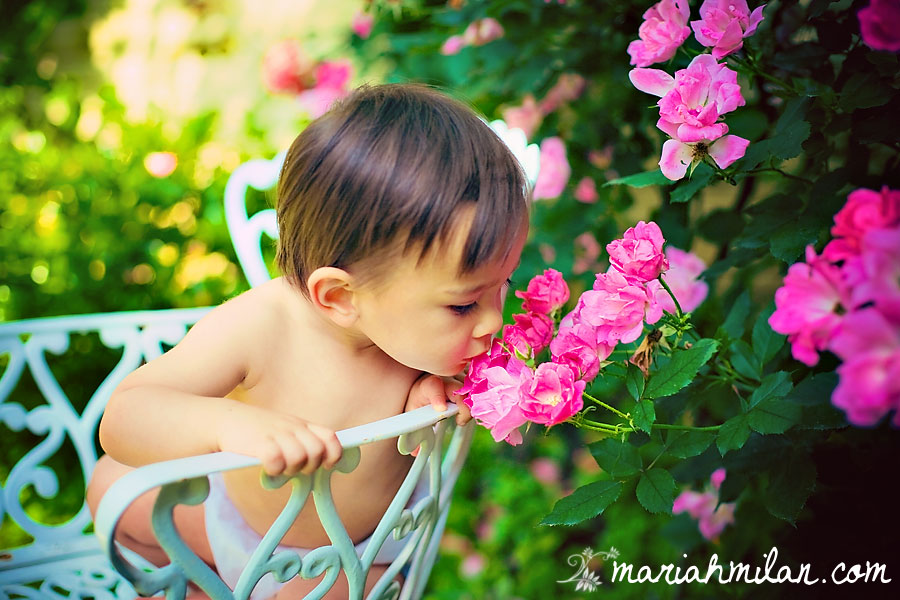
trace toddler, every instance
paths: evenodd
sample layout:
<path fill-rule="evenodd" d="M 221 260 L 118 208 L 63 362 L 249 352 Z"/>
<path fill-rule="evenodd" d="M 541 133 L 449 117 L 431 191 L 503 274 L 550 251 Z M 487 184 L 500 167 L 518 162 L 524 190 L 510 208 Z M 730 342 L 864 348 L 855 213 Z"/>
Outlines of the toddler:
<path fill-rule="evenodd" d="M 192 328 L 176 347 L 127 376 L 113 393 L 100 425 L 101 444 L 108 454 L 100 459 L 87 495 L 93 510 L 110 484 L 134 467 L 162 460 L 227 450 L 260 458 L 265 473 L 289 475 L 335 465 L 343 451 L 333 431 L 375 421 L 429 404 L 442 411 L 459 385 L 455 379 L 473 357 L 487 350 L 502 321 L 502 305 L 509 277 L 517 265 L 527 231 L 525 179 L 517 160 L 493 131 L 465 106 L 425 86 L 407 84 L 363 87 L 301 132 L 287 154 L 278 185 L 277 215 L 279 230 L 277 263 L 282 275 L 215 308 Z M 283 507 L 290 489 L 263 490 L 258 467 L 214 475 L 206 505 L 176 507 L 175 522 L 186 543 L 231 586 L 256 544 Z M 413 458 L 399 454 L 394 439 L 363 446 L 359 468 L 348 474 L 335 473 L 332 485 L 335 506 L 354 543 L 365 543 L 407 474 Z M 124 514 L 116 539 L 159 565 L 168 562 L 150 529 L 149 514 L 154 498 L 144 496 Z M 330 543 L 309 501 L 281 543 L 302 549 Z M 315 583 L 296 578 L 281 588 L 257 586 L 253 597 L 299 597 Z M 462 424 L 471 417 L 462 404 L 457 419 Z M 369 587 L 386 568 L 373 567 Z M 376 559 L 388 564 L 395 554 Z"/>

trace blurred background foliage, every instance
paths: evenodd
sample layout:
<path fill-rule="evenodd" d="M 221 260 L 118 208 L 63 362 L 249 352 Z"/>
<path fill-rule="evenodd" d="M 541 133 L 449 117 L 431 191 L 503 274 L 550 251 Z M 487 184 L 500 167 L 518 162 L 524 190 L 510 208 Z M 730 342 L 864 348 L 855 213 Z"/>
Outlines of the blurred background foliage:
<path fill-rule="evenodd" d="M 713 291 L 694 319 L 700 329 L 714 332 L 737 303 L 745 308 L 737 327 L 752 322 L 771 300 L 787 264 L 799 258 L 805 244 L 825 239 L 831 217 L 853 187 L 900 187 L 896 124 L 896 54 L 867 52 L 858 42 L 855 14 L 862 2 L 769 2 L 756 50 L 808 91 L 804 115 L 812 131 L 800 150 L 775 166 L 812 180 L 813 186 L 771 173 L 710 185 L 687 202 L 672 201 L 673 186 L 602 186 L 617 177 L 655 169 L 663 137 L 654 125 L 653 99 L 629 85 L 627 47 L 651 1 L 533 0 L 307 0 L 38 0 L 3 2 L 0 32 L 0 140 L 0 207 L 0 321 L 68 314 L 213 305 L 247 289 L 228 237 L 221 201 L 227 176 L 245 159 L 271 156 L 285 148 L 311 117 L 292 95 L 272 93 L 263 85 L 262 64 L 267 49 L 284 39 L 298 40 L 313 60 L 349 60 L 353 82 L 414 80 L 439 85 L 493 119 L 533 98 L 544 102 L 563 76 L 583 77 L 584 91 L 555 104 L 531 134 L 533 142 L 559 135 L 565 142 L 573 176 L 559 199 L 536 203 L 517 285 L 550 265 L 566 274 L 575 298 L 604 266 L 585 240 L 603 245 L 639 219 L 656 219 L 671 244 L 694 251 L 713 267 L 704 276 Z M 804 432 L 820 482 L 793 526 L 771 515 L 761 501 L 742 501 L 733 525 L 715 542 L 705 541 L 687 515 L 650 515 L 635 502 L 618 502 L 601 517 L 573 527 L 537 527 L 559 497 L 595 479 L 598 465 L 583 446 L 594 438 L 582 431 L 558 426 L 548 433 L 531 431 L 522 447 L 497 446 L 480 427 L 454 501 L 443 549 L 429 584 L 429 599 L 577 598 L 566 559 L 588 546 L 599 552 L 613 546 L 634 565 L 704 564 L 713 551 L 725 559 L 761 564 L 762 554 L 777 544 L 791 564 L 829 557 L 829 549 L 876 525 L 877 501 L 852 490 L 882 482 L 877 464 L 898 449 L 888 430 Z M 78 409 L 117 358 L 86 337 L 55 362 L 61 382 Z M 749 104 L 728 120 L 732 132 L 754 141 L 769 138 L 785 105 L 769 86 L 742 81 Z M 741 597 L 761 590 L 738 586 L 646 586 L 606 583 L 612 571 L 595 562 L 606 596 L 616 598 Z M 485 16 L 503 23 L 504 37 L 448 56 L 439 52 L 446 40 Z M 722 460 L 712 448 L 674 472 L 680 485 L 701 483 Z M 83 489 L 66 489 L 50 522 L 80 505 Z M 349 26 L 358 10 L 375 18 L 370 36 L 355 34 Z M 4 460 L 22 455 L 30 440 L 7 437 L 2 445 Z M 575 189 L 587 177 L 598 188 L 595 202 L 576 201 Z M 753 443 L 728 468 L 754 470 Z M 770 596 L 807 593 L 781 586 L 764 591 Z M 834 521 L 844 507 L 863 523 Z M 259 209 L 273 200 L 261 194 L 251 200 Z M 801 442 L 776 435 L 783 450 Z M 622 385 L 599 382 L 613 396 Z M 6 521 L 3 536 L 19 539 Z"/>

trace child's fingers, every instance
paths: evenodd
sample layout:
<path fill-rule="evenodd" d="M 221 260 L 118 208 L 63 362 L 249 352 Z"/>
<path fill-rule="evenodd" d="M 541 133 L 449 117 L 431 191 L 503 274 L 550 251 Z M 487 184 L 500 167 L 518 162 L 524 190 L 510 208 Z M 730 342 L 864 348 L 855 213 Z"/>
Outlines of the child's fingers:
<path fill-rule="evenodd" d="M 456 404 L 458 408 L 458 412 L 456 418 L 456 423 L 460 426 L 464 425 L 469 422 L 472 418 L 470 409 L 465 403 L 461 401 L 457 401 Z"/>
<path fill-rule="evenodd" d="M 340 459 L 342 455 L 343 449 L 334 431 L 328 428 L 317 425 L 310 424 L 309 429 L 321 440 L 324 445 L 324 456 L 321 464 L 326 468 L 333 468 Z"/>
<path fill-rule="evenodd" d="M 440 412 L 447 410 L 447 400 L 444 385 L 444 380 L 436 375 L 431 375 L 422 380 L 420 387 L 423 396 L 430 404 L 434 409 Z"/>

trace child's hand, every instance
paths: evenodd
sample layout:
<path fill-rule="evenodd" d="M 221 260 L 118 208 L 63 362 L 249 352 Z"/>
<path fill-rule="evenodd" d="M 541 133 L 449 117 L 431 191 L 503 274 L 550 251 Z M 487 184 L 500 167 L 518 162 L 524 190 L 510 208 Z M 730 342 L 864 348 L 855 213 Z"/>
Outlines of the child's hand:
<path fill-rule="evenodd" d="M 436 375 L 424 374 L 411 386 L 404 412 L 408 412 L 430 404 L 437 411 L 442 412 L 447 410 L 447 400 L 457 404 L 459 410 L 456 417 L 456 423 L 461 426 L 467 423 L 472 418 L 468 406 L 461 402 L 457 402 L 458 397 L 453 393 L 462 387 L 462 382 L 452 377 L 441 377 Z"/>
<path fill-rule="evenodd" d="M 290 415 L 250 405 L 234 403 L 218 422 L 217 435 L 219 450 L 233 452 L 259 458 L 266 473 L 270 475 L 293 475 L 299 472 L 310 474 L 320 467 L 332 468 L 342 456 L 342 446 L 332 430 Z"/>

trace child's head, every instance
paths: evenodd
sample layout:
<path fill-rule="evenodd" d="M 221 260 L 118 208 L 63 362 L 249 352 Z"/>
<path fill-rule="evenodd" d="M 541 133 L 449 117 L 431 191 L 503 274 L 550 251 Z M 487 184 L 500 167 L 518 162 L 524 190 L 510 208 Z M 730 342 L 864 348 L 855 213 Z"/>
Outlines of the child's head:
<path fill-rule="evenodd" d="M 426 86 L 406 84 L 363 87 L 307 127 L 296 139 L 287 155 L 278 185 L 278 267 L 290 282 L 308 296 L 307 279 L 318 267 L 336 267 L 352 273 L 358 284 L 375 283 L 391 269 L 392 260 L 413 254 L 420 260 L 445 248 L 462 225 L 469 228 L 456 269 L 462 275 L 476 271 L 488 262 L 506 257 L 527 225 L 527 209 L 524 194 L 525 179 L 518 161 L 494 132 L 466 106 Z"/>

